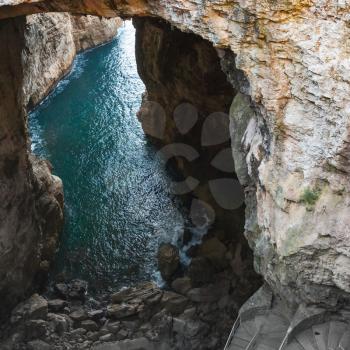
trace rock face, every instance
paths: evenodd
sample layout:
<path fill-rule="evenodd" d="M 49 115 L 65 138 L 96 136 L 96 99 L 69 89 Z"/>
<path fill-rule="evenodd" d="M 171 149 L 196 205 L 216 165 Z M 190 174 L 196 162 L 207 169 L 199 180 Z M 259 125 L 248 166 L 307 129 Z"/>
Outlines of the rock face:
<path fill-rule="evenodd" d="M 0 19 L 28 13 L 57 10 L 112 16 L 151 16 L 160 17 L 186 32 L 193 32 L 213 43 L 216 47 L 231 50 L 238 68 L 244 72 L 249 82 L 249 89 L 243 88 L 241 92 L 250 96 L 251 104 L 244 106 L 253 110 L 244 134 L 244 142 L 241 146 L 246 164 L 240 164 L 239 168 L 248 170 L 243 174 L 248 184 L 246 201 L 248 205 L 246 235 L 255 254 L 255 266 L 273 288 L 294 306 L 300 302 L 323 303 L 331 307 L 350 295 L 349 212 L 350 186 L 348 179 L 350 169 L 349 128 L 349 48 L 348 3 L 331 0 L 326 2 L 314 1 L 275 2 L 231 1 L 136 0 L 104 2 L 59 0 L 55 1 L 5 0 L 2 4 Z M 15 147 L 10 150 L 5 142 L 0 154 L 18 155 L 21 166 L 26 164 L 23 133 L 15 143 L 15 136 L 25 129 L 20 119 L 12 116 L 20 112 L 17 105 L 19 101 L 16 86 L 1 88 L 10 100 L 0 108 L 4 116 L 1 120 L 9 136 L 7 141 Z M 16 71 L 19 51 L 10 50 L 13 59 L 8 53 L 0 58 L 11 72 Z M 23 184 L 20 192 L 30 197 L 28 183 L 29 169 L 24 166 L 18 182 Z M 4 186 L 6 193 L 20 193 L 11 191 L 14 185 L 6 180 Z M 10 74 L 1 70 L 2 80 Z M 3 22 L 2 27 L 14 21 Z"/>
<path fill-rule="evenodd" d="M 25 103 L 30 109 L 41 101 L 64 75 L 67 74 L 72 64 L 77 52 L 96 46 L 109 41 L 116 35 L 117 31 L 121 24 L 121 20 L 117 18 L 108 20 L 93 16 L 76 16 L 65 13 L 50 13 L 26 16 L 25 47 L 25 53 L 23 57 L 25 70 L 24 79 L 24 93 Z"/>

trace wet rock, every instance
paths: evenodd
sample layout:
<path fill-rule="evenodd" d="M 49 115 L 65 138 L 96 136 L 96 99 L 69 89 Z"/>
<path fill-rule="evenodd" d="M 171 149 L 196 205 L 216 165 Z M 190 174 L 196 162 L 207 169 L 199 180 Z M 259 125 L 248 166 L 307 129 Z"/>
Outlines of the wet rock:
<path fill-rule="evenodd" d="M 87 330 L 88 331 L 97 331 L 99 328 L 97 324 L 97 323 L 92 320 L 86 320 L 81 322 L 81 327 Z"/>
<path fill-rule="evenodd" d="M 87 292 L 88 284 L 86 281 L 80 280 L 75 280 L 71 282 L 69 286 L 70 287 L 69 290 L 68 297 L 71 299 L 85 300 L 85 297 Z"/>
<path fill-rule="evenodd" d="M 183 242 L 182 242 L 185 247 L 190 241 L 191 241 L 193 236 L 192 232 L 189 229 L 185 229 L 184 233 L 183 234 Z"/>
<path fill-rule="evenodd" d="M 171 244 L 162 244 L 159 249 L 157 259 L 158 257 L 158 267 L 163 278 L 163 279 L 168 280 L 170 279 L 179 267 L 180 261 L 179 252 L 178 248 Z"/>
<path fill-rule="evenodd" d="M 48 301 L 48 305 L 49 311 L 54 312 L 59 312 L 63 310 L 68 304 L 65 300 L 57 299 L 53 299 L 55 300 L 50 300 Z"/>
<path fill-rule="evenodd" d="M 176 292 L 180 294 L 186 295 L 187 292 L 192 288 L 191 281 L 189 277 L 182 277 L 184 278 L 179 278 L 174 280 L 171 285 L 172 289 Z"/>
<path fill-rule="evenodd" d="M 55 291 L 59 294 L 58 295 L 64 299 L 69 299 L 85 301 L 85 297 L 87 292 L 88 285 L 86 281 L 81 280 L 77 279 L 78 280 L 74 280 L 69 283 L 59 283 L 54 286 Z"/>
<path fill-rule="evenodd" d="M 139 312 L 138 309 L 138 305 L 136 304 L 117 304 L 115 305 L 109 305 L 107 308 L 107 314 L 111 317 L 116 318 L 114 319 L 119 319 L 135 315 Z"/>
<path fill-rule="evenodd" d="M 19 304 L 12 312 L 11 319 L 11 323 L 15 323 L 21 320 L 38 319 L 46 319 L 48 312 L 48 302 L 42 297 L 37 294 L 35 294 L 27 300 Z"/>

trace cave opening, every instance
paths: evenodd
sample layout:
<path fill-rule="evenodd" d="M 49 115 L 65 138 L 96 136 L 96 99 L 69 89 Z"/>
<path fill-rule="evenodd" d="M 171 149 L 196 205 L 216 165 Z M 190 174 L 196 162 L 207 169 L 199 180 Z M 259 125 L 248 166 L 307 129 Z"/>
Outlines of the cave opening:
<path fill-rule="evenodd" d="M 135 18 L 133 22 L 136 29 L 136 56 L 138 72 L 146 87 L 138 117 L 149 142 L 156 146 L 164 158 L 170 160 L 168 170 L 175 168 L 177 172 L 172 191 L 185 202 L 193 225 L 190 230 L 185 230 L 181 239 L 174 242 L 180 249 L 180 259 L 183 264 L 186 259 L 187 266 L 173 269 L 169 264 L 165 267 L 163 277 L 171 287 L 175 280 L 189 278 L 192 288 L 198 290 L 212 286 L 217 290 L 224 291 L 231 301 L 222 308 L 227 307 L 222 323 L 218 323 L 215 331 L 222 327 L 221 334 L 227 334 L 240 305 L 260 286 L 261 281 L 254 271 L 252 253 L 244 236 L 245 214 L 244 191 L 235 173 L 231 145 L 229 118 L 232 102 L 246 82 L 239 71 L 235 77 L 229 81 L 224 71 L 226 65 L 234 65 L 234 55 L 228 51 L 215 49 L 211 43 L 193 34 L 180 32 L 162 20 L 147 18 Z M 206 302 L 203 296 L 193 295 L 200 302 Z M 42 255 L 40 265 L 49 258 Z M 224 298 L 214 293 L 213 299 Z M 44 227 L 49 217 L 45 217 Z M 167 273 L 170 267 L 171 273 Z"/>

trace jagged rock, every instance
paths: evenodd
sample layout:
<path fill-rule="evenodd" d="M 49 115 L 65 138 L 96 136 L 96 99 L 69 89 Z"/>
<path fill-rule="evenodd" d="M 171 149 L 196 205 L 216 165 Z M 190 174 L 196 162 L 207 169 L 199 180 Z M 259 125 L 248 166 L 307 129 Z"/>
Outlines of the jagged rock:
<path fill-rule="evenodd" d="M 49 313 L 48 315 L 48 319 L 54 331 L 55 332 L 60 335 L 69 330 L 73 324 L 72 320 L 67 316 L 65 316 L 57 314 Z"/>
<path fill-rule="evenodd" d="M 48 301 L 48 305 L 49 311 L 53 312 L 57 312 L 61 311 L 68 305 L 66 301 L 59 299 L 53 299 L 55 300 L 50 300 Z"/>
<path fill-rule="evenodd" d="M 114 305 L 109 305 L 107 308 L 107 312 L 110 317 L 118 319 L 128 317 L 134 315 L 135 315 L 139 312 L 138 307 L 140 305 L 134 304 L 112 304 Z"/>
<path fill-rule="evenodd" d="M 26 322 L 25 327 L 27 336 L 25 337 L 28 339 L 39 339 L 43 337 L 46 333 L 48 328 L 48 324 L 46 321 L 42 320 L 30 320 Z"/>
<path fill-rule="evenodd" d="M 165 280 L 169 280 L 176 271 L 178 269 L 180 262 L 179 252 L 178 248 L 171 244 L 163 244 L 159 247 L 158 254 L 158 267 L 162 276 Z"/>
<path fill-rule="evenodd" d="M 84 309 L 80 309 L 71 313 L 69 316 L 73 321 L 77 321 L 77 322 L 86 320 L 88 318 L 88 314 L 87 313 Z"/>
<path fill-rule="evenodd" d="M 88 286 L 87 282 L 82 280 L 76 279 L 78 280 L 73 280 L 69 283 L 59 283 L 54 286 L 55 291 L 57 292 L 59 296 L 65 299 L 73 299 L 80 300 L 84 301 Z"/>
<path fill-rule="evenodd" d="M 109 322 L 106 327 L 107 327 L 107 328 L 111 333 L 116 334 L 121 328 L 121 324 L 118 320 L 117 322 Z"/>
<path fill-rule="evenodd" d="M 177 294 L 173 292 L 169 292 L 165 291 L 162 298 L 161 303 L 162 307 L 170 313 L 176 315 L 181 314 L 185 309 L 189 301 L 187 298 L 181 295 Z"/>
<path fill-rule="evenodd" d="M 100 337 L 99 340 L 103 342 L 108 342 L 114 340 L 114 335 L 110 333 L 109 333 L 107 334 L 106 334 Z"/>
<path fill-rule="evenodd" d="M 190 279 L 193 286 L 197 286 L 205 283 L 209 283 L 213 281 L 214 279 L 215 271 L 214 267 L 209 259 L 204 257 L 196 257 L 194 258 L 193 258 L 188 269 L 187 273 Z"/>
<path fill-rule="evenodd" d="M 227 267 L 229 262 L 226 257 L 227 248 L 218 238 L 214 237 L 209 239 L 204 240 L 197 251 L 197 255 L 203 257 L 208 258 L 213 265 L 219 270 L 221 270 Z"/>
<path fill-rule="evenodd" d="M 37 294 L 35 294 L 27 300 L 20 304 L 12 311 L 11 320 L 12 323 L 15 323 L 21 320 L 25 320 L 46 319 L 48 312 L 48 304 L 47 300 Z"/>
<path fill-rule="evenodd" d="M 128 330 L 122 329 L 116 334 L 116 340 L 123 340 L 127 338 L 129 334 L 129 332 L 127 331 Z"/>
<path fill-rule="evenodd" d="M 80 326 L 88 331 L 92 331 L 93 332 L 98 330 L 99 328 L 97 324 L 97 323 L 92 320 L 85 320 L 81 322 Z"/>
<path fill-rule="evenodd" d="M 33 340 L 35 341 L 28 342 L 27 347 L 28 345 L 28 350 L 51 350 L 51 346 L 45 342 L 40 340 Z"/>
<path fill-rule="evenodd" d="M 184 278 L 179 278 L 173 281 L 171 285 L 172 289 L 176 292 L 180 294 L 186 295 L 186 294 L 191 288 L 192 287 L 190 278 L 186 277 L 182 277 Z"/>
<path fill-rule="evenodd" d="M 88 312 L 88 317 L 93 319 L 93 320 L 97 321 L 104 317 L 105 313 L 103 310 L 93 310 Z"/>
<path fill-rule="evenodd" d="M 190 290 L 187 294 L 188 297 L 191 301 L 196 302 L 203 302 L 207 303 L 214 302 L 220 300 L 221 297 L 227 293 L 228 292 L 223 289 L 222 289 L 215 285 L 205 286 L 207 287 L 198 288 L 194 288 Z"/>
<path fill-rule="evenodd" d="M 140 284 L 135 287 L 123 289 L 115 293 L 111 296 L 112 303 L 120 303 L 124 302 L 133 303 L 133 302 L 137 303 L 141 303 L 150 304 L 157 303 L 160 299 L 162 295 L 162 291 L 152 282 L 149 282 Z"/>

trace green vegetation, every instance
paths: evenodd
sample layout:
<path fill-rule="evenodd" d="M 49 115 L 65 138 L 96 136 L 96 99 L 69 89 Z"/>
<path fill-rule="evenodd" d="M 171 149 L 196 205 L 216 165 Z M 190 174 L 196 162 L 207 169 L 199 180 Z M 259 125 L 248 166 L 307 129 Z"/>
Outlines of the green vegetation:
<path fill-rule="evenodd" d="M 321 193 L 320 189 L 314 189 L 306 188 L 301 196 L 300 200 L 304 203 L 309 206 L 314 206 L 319 198 Z"/>

